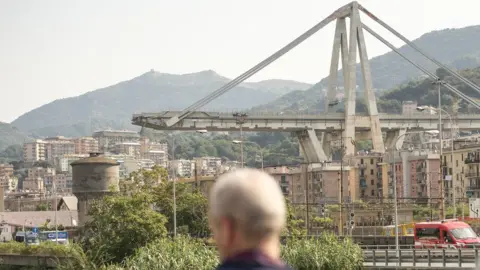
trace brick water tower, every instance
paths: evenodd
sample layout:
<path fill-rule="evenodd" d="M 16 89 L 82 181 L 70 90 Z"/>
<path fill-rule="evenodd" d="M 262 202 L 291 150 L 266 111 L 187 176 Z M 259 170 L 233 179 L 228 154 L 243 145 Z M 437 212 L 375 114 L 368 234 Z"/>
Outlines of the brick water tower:
<path fill-rule="evenodd" d="M 115 160 L 106 157 L 99 153 L 90 153 L 90 157 L 78 160 L 71 163 L 72 169 L 72 176 L 73 180 L 72 189 L 72 193 L 78 198 L 78 226 L 83 226 L 88 219 L 88 210 L 93 201 L 99 199 L 111 193 L 119 190 L 119 163 Z"/>

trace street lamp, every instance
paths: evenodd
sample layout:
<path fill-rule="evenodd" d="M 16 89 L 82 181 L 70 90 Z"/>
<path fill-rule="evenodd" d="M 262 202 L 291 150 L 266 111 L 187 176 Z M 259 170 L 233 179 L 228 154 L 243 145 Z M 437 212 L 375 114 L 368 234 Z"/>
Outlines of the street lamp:
<path fill-rule="evenodd" d="M 395 155 L 397 148 L 397 144 L 399 140 L 399 139 L 408 134 L 420 134 L 425 133 L 433 135 L 440 133 L 436 130 L 430 130 L 428 131 L 422 131 L 406 133 L 402 134 L 398 136 L 393 145 L 392 154 L 392 158 L 391 156 L 392 161 L 393 179 L 393 187 L 395 219 L 395 241 L 397 257 L 399 254 L 399 242 L 398 221 L 398 212 L 397 191 L 396 166 L 395 165 Z"/>
<path fill-rule="evenodd" d="M 449 117 L 450 124 L 451 144 L 451 154 L 452 172 L 452 176 L 453 198 L 453 206 L 454 210 L 453 217 L 455 220 L 456 216 L 456 192 L 455 169 L 455 165 L 453 164 L 454 148 L 453 122 L 451 115 L 446 110 L 432 107 L 430 106 L 421 106 L 416 108 L 419 111 L 423 111 L 427 110 L 431 112 L 438 112 L 440 115 L 442 111 L 444 113 Z M 441 216 L 443 220 L 445 218 L 444 211 L 445 207 L 444 198 L 444 190 L 443 188 L 444 186 L 442 168 L 442 155 L 443 145 L 442 140 L 444 136 L 440 135 L 440 167 L 441 172 L 440 177 L 441 175 L 442 195 L 441 197 L 442 201 L 442 207 Z"/>
<path fill-rule="evenodd" d="M 175 168 L 173 168 L 172 171 L 174 175 L 172 180 L 173 182 L 173 224 L 174 222 L 173 228 L 174 232 L 174 237 L 176 237 L 177 233 L 177 226 L 176 207 L 176 189 L 177 173 Z M 172 150 L 171 156 L 172 160 L 175 160 L 175 138 L 172 134 Z M 202 130 L 196 130 L 197 133 L 199 133 L 203 134 L 208 132 L 208 130 L 204 129 L 200 129 Z"/>

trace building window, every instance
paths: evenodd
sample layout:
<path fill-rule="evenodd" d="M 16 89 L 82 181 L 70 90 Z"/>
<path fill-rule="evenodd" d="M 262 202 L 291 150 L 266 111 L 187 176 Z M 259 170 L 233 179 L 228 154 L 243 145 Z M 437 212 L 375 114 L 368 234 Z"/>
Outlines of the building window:
<path fill-rule="evenodd" d="M 374 175 L 374 170 L 372 168 L 370 171 L 371 176 L 372 175 Z"/>
<path fill-rule="evenodd" d="M 364 160 L 362 158 L 360 161 L 361 164 L 364 164 Z"/>
<path fill-rule="evenodd" d="M 371 183 L 372 187 L 374 184 L 374 180 L 372 178 Z"/>
<path fill-rule="evenodd" d="M 371 190 L 371 196 L 374 196 L 374 190 Z"/>
<path fill-rule="evenodd" d="M 374 164 L 374 159 L 370 159 L 370 164 Z"/>
<path fill-rule="evenodd" d="M 456 167 L 460 166 L 459 165 L 459 163 L 457 159 L 456 161 Z"/>

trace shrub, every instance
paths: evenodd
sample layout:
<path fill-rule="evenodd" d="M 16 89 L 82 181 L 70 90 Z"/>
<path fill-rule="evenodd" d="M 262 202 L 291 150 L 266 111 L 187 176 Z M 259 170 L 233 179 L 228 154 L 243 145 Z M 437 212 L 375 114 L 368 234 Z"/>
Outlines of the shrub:
<path fill-rule="evenodd" d="M 184 236 L 179 236 L 174 240 L 171 238 L 162 238 L 145 246 L 145 247 L 138 249 L 135 255 L 127 259 L 123 264 L 125 268 L 130 270 L 143 269 L 157 270 L 172 269 L 183 269 L 210 270 L 215 268 L 218 264 L 218 258 L 216 250 L 205 245 L 203 241 Z M 117 268 L 111 267 L 112 270 Z"/>
<path fill-rule="evenodd" d="M 297 238 L 289 239 L 282 248 L 282 257 L 285 261 L 288 264 L 295 269 L 315 269 L 328 270 L 343 269 L 345 270 L 361 268 L 363 264 L 363 256 L 362 251 L 359 246 L 353 243 L 350 239 L 346 238 L 340 242 L 334 234 L 323 233 L 319 238 Z"/>

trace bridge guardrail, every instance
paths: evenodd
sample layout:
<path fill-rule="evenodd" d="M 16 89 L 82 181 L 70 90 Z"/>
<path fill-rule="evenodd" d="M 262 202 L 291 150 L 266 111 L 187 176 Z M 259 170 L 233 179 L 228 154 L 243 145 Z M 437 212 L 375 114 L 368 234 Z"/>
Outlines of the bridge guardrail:
<path fill-rule="evenodd" d="M 402 249 L 398 250 L 389 250 L 391 249 L 379 250 L 373 249 L 371 250 L 364 250 L 364 264 L 374 266 L 407 266 L 446 267 L 475 267 L 472 269 L 476 269 L 480 267 L 480 258 L 478 249 L 414 249 L 408 250 Z"/>

